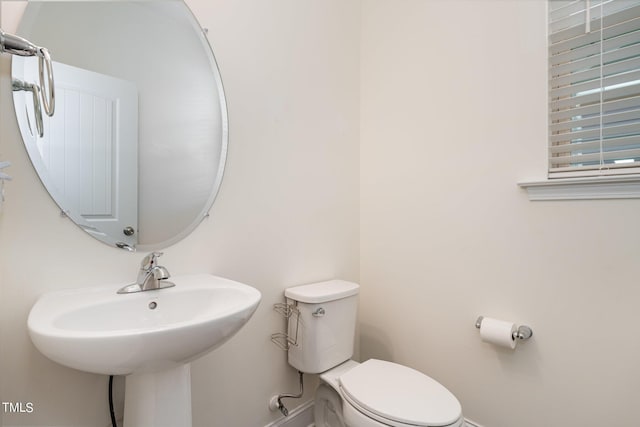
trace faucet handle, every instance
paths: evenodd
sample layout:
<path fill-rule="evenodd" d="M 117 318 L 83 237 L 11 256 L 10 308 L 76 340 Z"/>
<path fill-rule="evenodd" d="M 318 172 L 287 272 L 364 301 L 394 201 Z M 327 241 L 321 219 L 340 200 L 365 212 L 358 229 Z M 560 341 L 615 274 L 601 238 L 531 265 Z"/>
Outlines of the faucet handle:
<path fill-rule="evenodd" d="M 155 266 L 157 265 L 157 259 L 164 254 L 161 252 L 153 252 L 149 254 L 142 260 L 141 265 L 141 269 L 145 270 L 149 270 Z"/>

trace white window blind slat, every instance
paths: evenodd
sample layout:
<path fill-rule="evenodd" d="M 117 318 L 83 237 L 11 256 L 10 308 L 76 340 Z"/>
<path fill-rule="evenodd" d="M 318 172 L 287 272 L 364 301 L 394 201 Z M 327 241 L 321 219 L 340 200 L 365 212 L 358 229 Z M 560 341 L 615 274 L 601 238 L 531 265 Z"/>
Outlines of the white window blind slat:
<path fill-rule="evenodd" d="M 590 46 L 589 51 L 579 52 L 581 54 L 574 59 L 564 55 L 555 55 L 550 62 L 550 77 L 559 77 L 578 72 L 582 72 L 588 70 L 598 69 L 601 63 L 600 52 L 601 48 L 599 43 Z M 631 34 L 634 38 L 628 37 L 631 40 L 623 46 L 617 47 L 607 47 L 605 42 L 604 56 L 603 60 L 605 65 L 611 64 L 615 62 L 636 57 L 640 54 L 640 31 Z M 563 85 L 558 80 L 555 85 Z M 564 58 L 559 57 L 564 56 Z"/>
<path fill-rule="evenodd" d="M 583 11 L 585 7 L 584 1 L 579 0 L 566 2 L 556 1 L 549 2 L 549 22 L 555 22 L 560 21 L 566 17 L 579 12 Z"/>
<path fill-rule="evenodd" d="M 605 159 L 616 161 L 623 161 L 632 163 L 629 159 L 627 151 L 633 149 L 639 149 L 640 138 L 636 135 L 632 136 L 624 136 L 610 139 L 607 143 L 603 144 L 599 141 L 585 142 L 568 146 L 554 146 L 550 147 L 551 162 L 555 164 L 566 163 L 576 164 L 584 162 L 584 157 L 579 157 L 587 154 L 594 155 L 594 161 L 600 158 L 600 156 L 605 156 Z M 565 160 L 558 160 L 559 157 Z M 568 162 L 567 159 L 574 159 Z"/>
<path fill-rule="evenodd" d="M 549 11 L 552 12 L 556 11 L 559 9 L 570 7 L 573 5 L 582 3 L 582 0 L 559 0 L 555 1 L 549 2 Z"/>
<path fill-rule="evenodd" d="M 603 76 L 608 77 L 625 73 L 638 69 L 640 65 L 640 44 L 632 46 L 633 50 L 621 49 L 626 51 L 622 55 L 626 55 L 633 54 L 637 56 L 609 62 L 605 54 L 605 63 L 604 67 L 593 67 L 586 69 L 581 69 L 569 74 L 558 76 L 554 76 L 552 80 L 554 85 L 559 88 L 568 86 L 577 81 L 581 81 L 585 82 L 589 81 L 598 80 Z M 580 93 L 580 90 L 575 91 Z M 596 87 L 599 87 L 599 83 Z M 554 90 L 553 86 L 551 89 Z"/>
<path fill-rule="evenodd" d="M 640 82 L 640 56 L 626 64 L 617 64 L 623 66 L 623 71 L 609 75 L 605 73 L 613 71 L 606 66 L 600 67 L 600 72 L 597 74 L 605 77 L 583 81 L 582 73 L 574 73 L 576 80 L 557 88 L 552 88 L 549 93 L 552 101 L 556 99 L 561 100 L 566 97 L 571 96 L 575 98 L 576 102 L 580 102 L 579 98 L 590 94 L 597 90 L 599 95 L 600 89 L 603 88 L 605 93 L 609 90 L 620 85 L 636 81 Z M 555 80 L 552 84 L 556 85 Z"/>
<path fill-rule="evenodd" d="M 613 152 L 595 153 L 572 153 L 565 156 L 551 157 L 551 163 L 563 169 L 563 171 L 571 170 L 571 167 L 579 167 L 579 170 L 593 169 L 593 164 L 596 164 L 598 169 L 603 168 L 628 167 L 632 164 L 622 163 L 616 164 L 615 161 L 623 161 L 640 157 L 640 148 L 635 149 L 619 150 Z M 607 163 L 600 164 L 603 159 Z M 569 164 L 573 166 L 564 166 Z"/>
<path fill-rule="evenodd" d="M 602 32 L 593 30 L 589 33 L 584 33 L 579 37 L 575 37 L 567 39 L 563 39 L 555 43 L 549 45 L 549 56 L 553 65 L 557 65 L 572 60 L 583 58 L 593 54 L 600 54 L 600 48 L 599 44 L 601 37 L 605 44 L 605 52 L 614 48 L 613 44 L 617 44 L 624 45 L 624 39 L 621 38 L 638 31 L 640 18 L 626 20 L 613 26 L 604 28 Z"/>
<path fill-rule="evenodd" d="M 617 2 L 613 2 L 609 0 L 592 0 L 587 3 L 583 1 L 576 1 L 571 3 L 560 9 L 554 9 L 550 8 L 549 21 L 551 32 L 557 32 L 561 30 L 585 23 L 587 17 L 592 21 L 599 20 L 601 15 L 600 3 L 603 3 L 603 11 L 605 16 L 610 15 L 633 6 L 633 0 L 622 0 Z"/>
<path fill-rule="evenodd" d="M 552 112 L 557 109 L 560 110 L 572 109 L 596 103 L 600 103 L 601 96 L 602 94 L 603 102 L 620 99 L 620 98 L 625 97 L 640 96 L 640 82 L 636 83 L 630 82 L 628 86 L 622 87 L 610 88 L 601 93 L 600 91 L 596 92 L 591 91 L 587 93 L 557 100 L 551 102 Z"/>
<path fill-rule="evenodd" d="M 550 23 L 550 27 L 549 28 L 550 32 L 555 33 L 565 30 L 566 31 L 576 28 L 584 24 L 586 20 L 586 11 L 583 7 L 581 10 L 577 12 L 567 16 L 564 18 Z"/>
<path fill-rule="evenodd" d="M 562 167 L 558 166 L 556 169 L 556 174 L 555 178 L 590 177 L 594 176 L 591 165 L 582 167 L 580 166 Z M 631 164 L 622 164 L 610 163 L 598 170 L 609 175 L 637 174 L 637 168 Z"/>
<path fill-rule="evenodd" d="M 617 112 L 631 110 L 640 106 L 640 97 L 626 97 L 628 98 L 616 99 L 607 102 L 577 107 L 572 109 L 568 109 L 560 111 L 555 111 L 550 114 L 551 127 L 569 119 L 571 123 L 577 122 L 585 117 L 590 117 L 596 114 L 600 115 L 600 113 L 605 115 L 609 114 L 613 114 Z"/>
<path fill-rule="evenodd" d="M 600 19 L 599 7 L 591 7 L 591 19 L 588 26 L 586 20 L 586 13 L 582 13 L 583 20 L 577 25 L 555 31 L 550 24 L 549 30 L 549 41 L 551 45 L 560 42 L 587 35 L 596 32 L 600 32 L 601 28 L 613 27 L 626 21 L 640 16 L 640 4 L 635 0 L 631 1 L 617 0 L 610 0 L 603 3 L 606 5 L 615 3 L 618 4 L 615 8 L 609 6 L 605 11 L 604 16 Z M 582 0 L 581 3 L 586 4 L 588 0 Z M 594 15 L 597 15 L 598 19 L 594 19 Z M 608 9 L 611 13 L 606 13 Z"/>
<path fill-rule="evenodd" d="M 578 119 L 569 121 L 559 121 L 551 125 L 550 128 L 551 132 L 564 133 L 570 132 L 575 129 L 587 128 L 597 126 L 602 122 L 605 126 L 609 126 L 626 122 L 640 122 L 640 109 L 637 109 L 602 115 L 602 120 L 599 115 L 588 115 Z"/>
<path fill-rule="evenodd" d="M 613 40 L 617 37 L 624 35 L 637 30 L 639 25 L 637 19 L 630 18 L 610 27 L 605 27 L 601 36 L 600 31 L 592 28 L 590 33 L 582 32 L 580 37 L 564 38 L 552 43 L 550 41 L 549 49 L 550 55 L 553 56 L 566 52 L 570 52 L 581 47 L 588 47 L 595 43 L 599 42 L 601 37 L 605 40 L 606 45 L 609 40 Z M 585 31 L 583 27 L 582 31 Z"/>
<path fill-rule="evenodd" d="M 551 149 L 558 149 L 562 150 L 566 145 L 578 145 L 583 141 L 597 139 L 599 145 L 601 136 L 606 142 L 606 138 L 610 138 L 622 135 L 640 135 L 640 123 L 636 122 L 630 122 L 632 123 L 604 126 L 601 130 L 598 126 L 592 129 L 580 130 L 564 134 L 552 135 L 551 140 L 552 144 Z M 567 144 L 558 146 L 558 142 L 573 141 L 573 144 Z"/>

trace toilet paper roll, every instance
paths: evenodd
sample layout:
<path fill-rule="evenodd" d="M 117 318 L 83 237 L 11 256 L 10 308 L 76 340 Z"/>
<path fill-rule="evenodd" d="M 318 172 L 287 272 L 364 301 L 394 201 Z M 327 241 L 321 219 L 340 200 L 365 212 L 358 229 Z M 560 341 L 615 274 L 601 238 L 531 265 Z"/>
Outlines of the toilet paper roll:
<path fill-rule="evenodd" d="M 482 341 L 497 345 L 506 348 L 515 349 L 516 345 L 516 339 L 513 338 L 514 334 L 517 330 L 516 324 L 501 320 L 484 317 L 480 326 L 480 334 Z"/>

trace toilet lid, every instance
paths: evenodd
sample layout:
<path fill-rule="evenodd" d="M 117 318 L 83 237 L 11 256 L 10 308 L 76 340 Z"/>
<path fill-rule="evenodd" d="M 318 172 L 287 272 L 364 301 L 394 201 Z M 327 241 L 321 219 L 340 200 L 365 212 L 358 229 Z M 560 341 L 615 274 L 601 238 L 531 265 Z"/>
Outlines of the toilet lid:
<path fill-rule="evenodd" d="M 340 385 L 345 397 L 361 410 L 370 414 L 375 418 L 380 418 L 400 423 L 418 426 L 449 426 L 461 418 L 461 405 L 452 393 L 438 382 L 416 370 L 393 363 L 374 359 L 370 359 L 347 372 L 339 378 Z"/>

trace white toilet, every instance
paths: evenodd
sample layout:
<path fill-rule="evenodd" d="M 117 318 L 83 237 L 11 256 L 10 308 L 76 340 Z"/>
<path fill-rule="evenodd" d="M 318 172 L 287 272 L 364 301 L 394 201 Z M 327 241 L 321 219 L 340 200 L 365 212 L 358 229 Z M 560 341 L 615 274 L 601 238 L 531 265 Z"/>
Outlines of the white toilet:
<path fill-rule="evenodd" d="M 289 334 L 293 336 L 297 333 L 297 343 L 288 349 L 288 361 L 296 369 L 305 373 L 319 374 L 322 381 L 316 392 L 315 403 L 315 427 L 461 427 L 465 425 L 460 404 L 454 395 L 438 382 L 418 371 L 395 363 L 372 359 L 359 363 L 352 360 L 357 309 L 358 284 L 340 280 L 332 280 L 313 284 L 293 287 L 285 289 L 285 296 L 299 311 L 298 322 L 290 322 Z"/>

